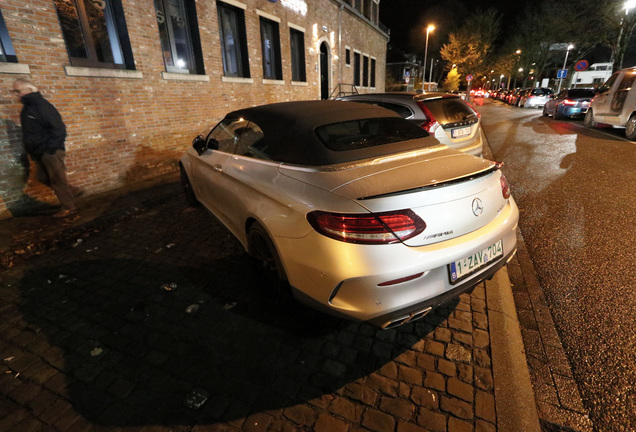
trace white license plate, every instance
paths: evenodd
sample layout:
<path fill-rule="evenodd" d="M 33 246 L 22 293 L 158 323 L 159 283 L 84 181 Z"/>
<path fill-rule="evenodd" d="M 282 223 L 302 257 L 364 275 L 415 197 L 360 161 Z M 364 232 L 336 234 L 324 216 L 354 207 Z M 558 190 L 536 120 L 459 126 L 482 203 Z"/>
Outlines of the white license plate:
<path fill-rule="evenodd" d="M 453 284 L 465 278 L 498 259 L 503 256 L 503 244 L 501 239 L 499 241 L 479 252 L 449 264 L 450 282 Z"/>
<path fill-rule="evenodd" d="M 471 127 L 469 126 L 470 127 L 465 127 L 451 130 L 451 134 L 452 138 L 457 138 L 469 135 L 471 134 Z"/>

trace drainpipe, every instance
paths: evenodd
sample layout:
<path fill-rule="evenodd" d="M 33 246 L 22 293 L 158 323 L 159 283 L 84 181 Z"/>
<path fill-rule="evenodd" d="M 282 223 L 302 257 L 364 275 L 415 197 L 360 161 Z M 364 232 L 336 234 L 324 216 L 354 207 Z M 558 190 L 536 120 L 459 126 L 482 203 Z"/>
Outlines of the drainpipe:
<path fill-rule="evenodd" d="M 344 4 L 341 4 L 339 10 L 338 36 L 338 53 L 339 71 L 339 75 L 338 84 L 342 83 L 342 13 L 344 8 Z"/>

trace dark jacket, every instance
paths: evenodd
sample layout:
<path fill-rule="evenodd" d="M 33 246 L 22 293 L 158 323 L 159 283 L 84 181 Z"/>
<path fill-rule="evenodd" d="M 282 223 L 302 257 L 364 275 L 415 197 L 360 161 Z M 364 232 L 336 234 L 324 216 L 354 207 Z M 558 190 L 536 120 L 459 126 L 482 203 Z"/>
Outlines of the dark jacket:
<path fill-rule="evenodd" d="M 66 128 L 58 111 L 51 103 L 44 99 L 38 91 L 24 95 L 21 99 L 24 105 L 20 116 L 23 135 L 23 142 L 26 150 L 35 160 L 39 160 L 44 152 L 53 154 L 58 150 L 65 150 L 64 142 L 66 137 Z"/>

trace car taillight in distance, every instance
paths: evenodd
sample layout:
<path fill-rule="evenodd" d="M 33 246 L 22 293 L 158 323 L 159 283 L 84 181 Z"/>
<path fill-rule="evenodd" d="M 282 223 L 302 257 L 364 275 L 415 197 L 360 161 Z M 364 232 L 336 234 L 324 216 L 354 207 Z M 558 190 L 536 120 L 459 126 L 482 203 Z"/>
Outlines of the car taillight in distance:
<path fill-rule="evenodd" d="M 425 230 L 426 226 L 425 222 L 410 209 L 396 211 L 362 214 L 350 214 L 332 213 L 320 211 L 314 211 L 307 214 L 307 220 L 316 231 L 321 234 L 339 241 L 362 244 L 388 244 L 400 242 L 416 236 Z"/>
<path fill-rule="evenodd" d="M 426 121 L 420 124 L 420 127 L 427 131 L 432 135 L 436 132 L 435 131 L 440 125 L 430 110 L 426 106 L 423 102 L 419 101 L 416 102 L 426 117 Z"/>

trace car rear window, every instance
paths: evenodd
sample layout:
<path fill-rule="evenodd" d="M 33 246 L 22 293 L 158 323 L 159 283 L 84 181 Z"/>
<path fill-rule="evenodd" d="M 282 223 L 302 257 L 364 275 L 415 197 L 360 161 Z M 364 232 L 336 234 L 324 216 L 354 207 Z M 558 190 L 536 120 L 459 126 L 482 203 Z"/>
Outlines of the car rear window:
<path fill-rule="evenodd" d="M 476 116 L 476 113 L 466 102 L 459 98 L 442 98 L 436 99 L 422 100 L 438 122 L 443 126 L 450 123 L 460 122 L 468 119 L 471 117 Z"/>
<path fill-rule="evenodd" d="M 552 94 L 552 90 L 544 88 L 537 88 L 532 90 L 532 95 L 539 96 L 549 95 Z"/>
<path fill-rule="evenodd" d="M 330 124 L 318 127 L 315 132 L 320 141 L 329 149 L 335 151 L 345 151 L 373 147 L 403 141 L 407 141 L 430 136 L 427 132 L 412 123 L 401 118 L 388 117 L 386 118 L 374 118 L 349 121 Z"/>
<path fill-rule="evenodd" d="M 395 112 L 404 118 L 409 118 L 413 116 L 413 113 L 410 108 L 406 106 L 401 104 L 381 101 L 376 100 L 372 100 L 352 99 L 353 101 L 361 103 L 365 103 L 374 105 L 391 110 Z"/>
<path fill-rule="evenodd" d="M 584 98 L 588 97 L 590 98 L 595 96 L 595 95 L 594 91 L 585 89 L 571 89 L 569 90 L 568 91 L 567 96 L 571 98 Z"/>

